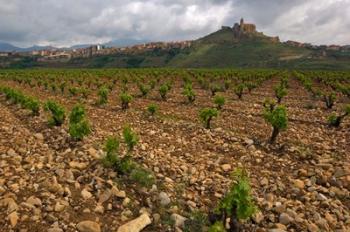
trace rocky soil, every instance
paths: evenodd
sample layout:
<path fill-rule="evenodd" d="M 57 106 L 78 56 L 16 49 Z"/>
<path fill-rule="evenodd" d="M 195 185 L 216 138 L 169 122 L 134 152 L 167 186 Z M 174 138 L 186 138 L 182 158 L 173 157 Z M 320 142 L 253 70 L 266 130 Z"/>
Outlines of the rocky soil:
<path fill-rule="evenodd" d="M 62 128 L 48 128 L 47 115 L 43 111 L 39 117 L 33 117 L 27 112 L 6 102 L 4 96 L 0 97 L 0 217 L 4 219 L 0 227 L 0 231 L 48 231 L 52 232 L 69 231 L 91 232 L 100 231 L 182 231 L 187 217 L 191 218 L 196 211 L 209 212 L 223 196 L 231 183 L 230 174 L 236 167 L 245 167 L 249 173 L 254 195 L 259 211 L 253 218 L 245 223 L 244 231 L 350 231 L 350 120 L 346 119 L 340 129 L 329 128 L 325 123 L 329 112 L 319 100 L 312 99 L 297 80 L 291 80 L 289 93 L 283 103 L 287 106 L 290 123 L 287 131 L 282 133 L 276 146 L 269 146 L 264 144 L 272 130 L 261 117 L 262 103 L 266 97 L 273 97 L 273 86 L 279 82 L 275 79 L 266 82 L 250 94 L 245 94 L 240 102 L 231 93 L 222 93 L 228 101 L 218 118 L 213 120 L 213 129 L 205 130 L 198 119 L 198 109 L 212 105 L 209 92 L 196 88 L 197 97 L 194 105 L 187 105 L 181 93 L 181 86 L 178 82 L 171 91 L 168 102 L 161 102 L 156 91 L 146 98 L 135 98 L 129 110 L 122 112 L 118 98 L 118 88 L 111 94 L 109 103 L 103 107 L 95 106 L 96 94 L 91 95 L 86 103 L 90 121 L 94 132 L 80 143 L 72 142 L 68 136 L 66 123 Z M 103 167 L 99 159 L 103 156 L 102 146 L 108 135 L 119 134 L 126 123 L 130 124 L 140 137 L 140 141 L 135 150 L 133 157 L 137 162 L 154 173 L 157 182 L 152 186 L 143 187 L 117 175 L 113 170 Z M 69 109 L 76 103 L 77 99 L 8 81 L 0 83 L 19 89 L 42 100 L 54 99 Z M 160 114 L 152 118 L 144 112 L 146 107 L 151 101 L 160 105 Z M 136 96 L 139 90 L 134 85 L 131 92 Z M 336 106 L 339 110 L 345 102 L 340 102 Z"/>

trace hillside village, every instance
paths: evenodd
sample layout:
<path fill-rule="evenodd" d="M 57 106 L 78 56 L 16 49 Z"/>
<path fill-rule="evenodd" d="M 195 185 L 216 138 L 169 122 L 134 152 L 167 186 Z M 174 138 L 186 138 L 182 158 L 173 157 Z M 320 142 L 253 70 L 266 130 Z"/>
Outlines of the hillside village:
<path fill-rule="evenodd" d="M 191 46 L 192 41 L 179 41 L 177 42 L 155 42 L 147 43 L 125 47 L 106 47 L 102 45 L 93 45 L 86 48 L 72 49 L 52 49 L 36 51 L 26 52 L 0 52 L 0 57 L 4 57 L 19 56 L 17 57 L 25 56 L 29 56 L 38 57 L 37 61 L 41 62 L 58 61 L 67 61 L 73 58 L 89 58 L 95 56 L 109 55 L 113 54 L 124 53 L 132 53 L 143 52 L 156 49 L 168 50 L 176 48 L 181 49 L 187 48 Z"/>

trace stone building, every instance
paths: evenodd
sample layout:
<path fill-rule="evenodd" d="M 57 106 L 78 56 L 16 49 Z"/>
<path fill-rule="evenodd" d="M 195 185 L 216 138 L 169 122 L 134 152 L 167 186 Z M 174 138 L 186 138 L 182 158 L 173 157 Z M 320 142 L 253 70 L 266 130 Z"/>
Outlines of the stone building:
<path fill-rule="evenodd" d="M 253 34 L 257 33 L 256 29 L 256 25 L 254 24 L 250 24 L 244 23 L 244 19 L 242 18 L 241 17 L 240 23 L 235 23 L 232 29 L 233 29 L 234 35 L 237 38 L 241 37 L 242 35 L 249 34 Z"/>

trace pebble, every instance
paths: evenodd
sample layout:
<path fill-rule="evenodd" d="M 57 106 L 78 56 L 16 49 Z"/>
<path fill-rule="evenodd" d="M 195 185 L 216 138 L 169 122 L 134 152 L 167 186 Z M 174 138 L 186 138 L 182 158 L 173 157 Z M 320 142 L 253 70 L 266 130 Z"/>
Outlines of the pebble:
<path fill-rule="evenodd" d="M 88 220 L 86 221 L 82 221 L 77 224 L 76 227 L 77 228 L 79 232 L 101 232 L 100 225 L 97 223 L 93 221 L 88 221 Z"/>
<path fill-rule="evenodd" d="M 43 134 L 39 133 L 35 133 L 37 134 L 34 134 L 34 137 L 38 140 L 43 141 L 44 139 L 44 138 Z"/>
<path fill-rule="evenodd" d="M 294 219 L 291 217 L 286 213 L 281 213 L 279 217 L 279 222 L 284 225 L 287 225 L 291 223 Z"/>
<path fill-rule="evenodd" d="M 159 197 L 160 203 L 162 206 L 166 206 L 166 205 L 170 204 L 171 201 L 167 193 L 163 192 L 160 192 Z"/>
<path fill-rule="evenodd" d="M 15 211 L 11 213 L 8 215 L 8 218 L 12 227 L 15 227 L 17 224 L 19 218 L 17 212 Z"/>
<path fill-rule="evenodd" d="M 147 225 L 151 224 L 151 220 L 148 214 L 145 213 L 143 214 L 137 218 L 123 225 L 118 228 L 117 232 L 139 232 L 144 229 Z"/>
<path fill-rule="evenodd" d="M 174 213 L 171 215 L 171 219 L 175 222 L 175 226 L 179 228 L 184 228 L 185 221 L 188 219 L 178 214 Z"/>
<path fill-rule="evenodd" d="M 221 167 L 224 172 L 227 172 L 231 170 L 232 168 L 230 164 L 223 164 Z"/>
<path fill-rule="evenodd" d="M 303 181 L 298 179 L 294 180 L 294 186 L 299 189 L 304 189 L 305 185 Z"/>
<path fill-rule="evenodd" d="M 81 196 L 84 197 L 82 198 L 86 200 L 92 197 L 92 194 L 88 191 L 85 189 L 84 188 L 81 192 Z"/>

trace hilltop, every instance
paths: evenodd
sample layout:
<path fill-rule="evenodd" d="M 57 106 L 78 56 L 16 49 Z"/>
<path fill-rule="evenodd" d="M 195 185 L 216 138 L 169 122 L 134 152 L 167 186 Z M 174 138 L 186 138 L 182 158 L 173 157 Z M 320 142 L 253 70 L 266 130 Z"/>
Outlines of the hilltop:
<path fill-rule="evenodd" d="M 37 66 L 42 67 L 91 67 L 95 68 L 106 67 L 192 67 L 227 68 L 239 67 L 244 68 L 252 67 L 261 68 L 319 69 L 350 69 L 350 46 L 316 46 L 293 41 L 281 42 L 278 37 L 271 37 L 258 32 L 254 24 L 245 23 L 243 19 L 239 23 L 235 23 L 232 27 L 224 26 L 219 30 L 196 40 L 191 41 L 169 42 L 159 42 L 145 43 L 128 47 L 119 47 L 92 46 L 73 49 L 46 51 L 35 51 L 31 53 L 0 55 L 0 67 L 12 67 L 16 68 Z"/>

